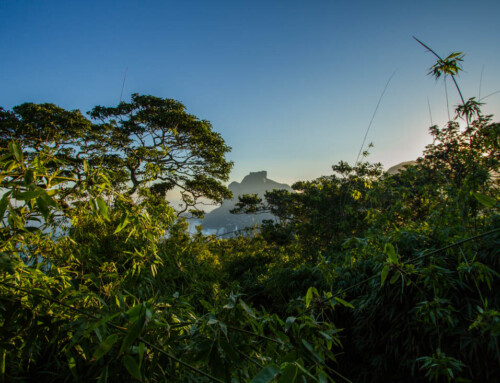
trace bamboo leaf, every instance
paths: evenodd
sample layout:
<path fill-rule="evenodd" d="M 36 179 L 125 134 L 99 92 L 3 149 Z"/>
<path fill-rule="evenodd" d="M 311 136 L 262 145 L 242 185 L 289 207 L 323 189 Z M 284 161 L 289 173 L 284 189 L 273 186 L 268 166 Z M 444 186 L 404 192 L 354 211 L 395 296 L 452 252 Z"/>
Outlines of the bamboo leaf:
<path fill-rule="evenodd" d="M 141 315 L 140 315 L 138 319 L 128 328 L 127 334 L 122 344 L 120 351 L 120 353 L 122 353 L 130 347 L 133 343 L 140 335 L 144 326 L 146 320 L 146 316 L 145 313 Z"/>
<path fill-rule="evenodd" d="M 74 358 L 72 356 L 68 358 L 68 366 L 75 380 L 75 382 L 78 378 L 76 366 L 76 362 Z"/>
<path fill-rule="evenodd" d="M 498 203 L 496 199 L 487 195 L 476 192 L 472 192 L 473 195 L 476 199 L 479 202 L 483 205 L 490 208 L 493 207 L 495 207 L 497 204 Z"/>
<path fill-rule="evenodd" d="M 390 284 L 394 284 L 398 279 L 400 276 L 400 272 L 395 272 L 393 276 L 392 276 L 390 280 Z"/>
<path fill-rule="evenodd" d="M 142 341 L 139 345 L 139 368 L 141 367 L 144 355 L 145 349 L 145 345 Z"/>
<path fill-rule="evenodd" d="M 14 274 L 15 271 L 13 266 L 11 258 L 7 254 L 1 253 L 0 256 L 0 271 L 4 271 L 10 274 Z"/>
<path fill-rule="evenodd" d="M 100 195 L 96 200 L 99 211 L 107 220 L 109 220 L 108 209 L 108 208 L 104 200 Z"/>
<path fill-rule="evenodd" d="M 334 297 L 335 301 L 336 301 L 346 307 L 353 308 L 355 307 L 350 303 L 340 298 L 336 297 Z"/>
<path fill-rule="evenodd" d="M 128 213 L 125 213 L 122 217 L 119 224 L 113 234 L 116 234 L 123 230 L 130 222 L 129 218 L 128 217 Z"/>
<path fill-rule="evenodd" d="M 384 253 L 387 255 L 390 262 L 391 263 L 398 263 L 398 257 L 394 248 L 392 244 L 388 243 L 386 243 L 384 249 Z"/>
<path fill-rule="evenodd" d="M 298 369 L 296 365 L 291 363 L 290 362 L 285 368 L 281 375 L 280 380 L 279 378 L 279 383 L 293 383 L 295 380 L 297 376 Z"/>
<path fill-rule="evenodd" d="M 14 141 L 11 141 L 8 145 L 10 150 L 14 155 L 15 159 L 19 162 L 24 162 L 23 153 L 18 143 Z"/>
<path fill-rule="evenodd" d="M 388 275 L 390 267 L 387 265 L 382 269 L 381 276 L 381 286 L 383 286 L 386 279 Z"/>
<path fill-rule="evenodd" d="M 307 340 L 303 339 L 302 338 L 302 343 L 306 348 L 319 362 L 323 362 L 323 358 L 314 350 L 314 348 Z"/>
<path fill-rule="evenodd" d="M 35 175 L 34 171 L 30 169 L 31 170 L 27 170 L 24 176 L 24 182 L 26 186 L 30 185 L 34 183 L 35 183 Z"/>
<path fill-rule="evenodd" d="M 328 379 L 326 374 L 322 371 L 320 371 L 318 375 L 319 377 L 319 382 L 322 383 L 328 383 Z"/>
<path fill-rule="evenodd" d="M 46 220 L 50 212 L 49 209 L 48 205 L 45 199 L 39 197 L 37 198 L 36 199 L 36 203 L 38 207 L 38 208 L 43 216 Z"/>
<path fill-rule="evenodd" d="M 43 192 L 43 190 L 42 189 L 38 189 L 38 190 L 16 193 L 12 196 L 17 200 L 30 200 L 41 196 Z"/>
<path fill-rule="evenodd" d="M 118 340 L 119 338 L 117 334 L 113 334 L 109 336 L 108 336 L 99 346 L 97 350 L 94 353 L 92 359 L 93 361 L 97 361 L 110 351 L 113 346 Z"/>
<path fill-rule="evenodd" d="M 132 356 L 131 356 L 127 354 L 127 355 L 124 356 L 122 360 L 124 365 L 129 373 L 135 378 L 139 380 L 142 380 L 142 376 L 138 365 Z"/>
<path fill-rule="evenodd" d="M 305 299 L 306 307 L 307 308 L 309 307 L 313 297 L 313 287 L 309 287 L 309 289 L 307 291 Z"/>
<path fill-rule="evenodd" d="M 209 320 L 207 322 L 208 325 L 212 325 L 218 323 L 218 321 L 214 315 L 210 313 L 209 316 Z"/>
<path fill-rule="evenodd" d="M 313 376 L 310 372 L 299 363 L 297 363 L 296 366 L 305 374 L 310 377 L 313 381 L 318 382 L 319 382 L 317 378 Z"/>
<path fill-rule="evenodd" d="M 291 327 L 297 318 L 292 316 L 291 316 L 286 319 L 285 327 L 285 331 L 288 331 Z"/>
<path fill-rule="evenodd" d="M 55 208 L 58 208 L 59 206 L 57 202 L 50 196 L 49 195 L 45 190 L 41 190 L 40 196 L 39 198 L 43 200 L 47 206 L 51 206 Z"/>
<path fill-rule="evenodd" d="M 270 364 L 263 368 L 251 381 L 251 383 L 267 383 L 271 381 L 279 374 L 280 370 L 278 366 L 274 364 Z"/>
<path fill-rule="evenodd" d="M 0 201 L 0 221 L 4 219 L 3 218 L 9 202 L 10 193 L 4 193 Z"/>
<path fill-rule="evenodd" d="M 256 317 L 253 311 L 241 298 L 239 302 L 242 307 L 252 318 L 256 318 Z"/>

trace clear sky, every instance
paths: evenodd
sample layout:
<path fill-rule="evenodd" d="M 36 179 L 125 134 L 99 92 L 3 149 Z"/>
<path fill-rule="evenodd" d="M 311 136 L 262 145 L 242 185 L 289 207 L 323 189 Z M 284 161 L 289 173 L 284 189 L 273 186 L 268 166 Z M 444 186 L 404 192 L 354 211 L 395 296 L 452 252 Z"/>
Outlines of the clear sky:
<path fill-rule="evenodd" d="M 331 165 L 341 160 L 354 161 L 379 98 L 389 77 L 396 71 L 381 102 L 368 136 L 375 146 L 369 160 L 382 162 L 386 168 L 403 161 L 415 159 L 431 140 L 427 132 L 430 125 L 429 101 L 433 123 L 443 125 L 447 119 L 444 82 L 437 82 L 425 75 L 435 59 L 410 37 L 416 36 L 443 56 L 457 50 L 465 52 L 464 72 L 457 78 L 465 97 L 483 97 L 500 89 L 500 28 L 498 22 L 499 0 L 456 1 L 343 1 L 329 0 L 237 1 L 144 0 L 138 1 L 0 0 L 0 105 L 8 109 L 24 102 L 51 102 L 68 109 L 90 110 L 94 105 L 115 106 L 119 101 L 125 72 L 124 100 L 135 92 L 176 99 L 184 103 L 189 113 L 210 121 L 233 149 L 229 157 L 235 164 L 230 180 L 240 181 L 250 171 L 267 170 L 270 178 L 282 183 L 310 179 L 331 173 Z M 500 117 L 500 93 L 485 99 L 484 111 Z M 456 92 L 448 82 L 450 110 L 459 102 Z"/>

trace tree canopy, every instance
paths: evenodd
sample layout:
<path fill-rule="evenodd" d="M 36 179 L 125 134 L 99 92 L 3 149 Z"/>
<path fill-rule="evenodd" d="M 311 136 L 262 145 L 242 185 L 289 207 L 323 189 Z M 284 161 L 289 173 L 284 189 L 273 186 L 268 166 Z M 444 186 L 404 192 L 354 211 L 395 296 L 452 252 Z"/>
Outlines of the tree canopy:
<path fill-rule="evenodd" d="M 88 119 L 77 110 L 68 111 L 54 105 L 26 103 L 15 107 L 10 112 L 0 108 L 0 139 L 3 145 L 14 137 L 20 140 L 28 155 L 34 155 L 44 149 L 49 149 L 55 157 L 65 161 L 59 170 L 74 174 L 81 182 L 84 162 L 110 170 L 111 181 L 116 187 L 128 194 L 147 192 L 163 198 L 168 191 L 177 188 L 181 191 L 183 205 L 179 213 L 195 208 L 201 196 L 217 202 L 230 197 L 230 193 L 222 182 L 227 181 L 233 164 L 225 158 L 230 149 L 219 134 L 214 132 L 210 123 L 187 113 L 184 105 L 175 100 L 137 94 L 133 94 L 131 102 L 122 102 L 116 107 L 96 106 L 89 114 L 92 120 Z"/>

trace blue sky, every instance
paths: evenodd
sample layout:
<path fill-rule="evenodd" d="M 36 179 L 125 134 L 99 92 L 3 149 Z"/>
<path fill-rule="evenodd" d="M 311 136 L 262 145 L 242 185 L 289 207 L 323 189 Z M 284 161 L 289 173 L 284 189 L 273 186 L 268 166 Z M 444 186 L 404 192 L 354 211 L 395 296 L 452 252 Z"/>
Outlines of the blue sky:
<path fill-rule="evenodd" d="M 447 119 L 444 84 L 425 75 L 435 60 L 410 37 L 414 34 L 443 56 L 455 51 L 465 51 L 464 71 L 457 79 L 466 97 L 485 96 L 500 89 L 500 29 L 498 25 L 500 1 L 356 1 L 152 1 L 46 1 L 0 0 L 0 106 L 7 108 L 26 102 L 51 102 L 68 109 L 90 110 L 95 105 L 113 106 L 119 102 L 125 72 L 124 100 L 135 92 L 176 99 L 184 103 L 190 113 L 210 121 L 233 149 L 229 157 L 235 164 L 231 180 L 239 181 L 250 171 L 267 170 L 270 178 L 283 183 L 331 174 L 331 165 L 341 160 L 354 161 L 381 93 L 391 74 L 395 73 L 382 100 L 367 139 L 374 143 L 369 160 L 382 162 L 386 168 L 400 162 L 416 158 L 431 140 L 427 132 L 430 125 L 428 99 L 434 124 L 443 125 Z M 485 100 L 484 112 L 498 115 L 500 111 L 500 93 Z M 448 87 L 451 109 L 459 102 L 450 82 Z"/>

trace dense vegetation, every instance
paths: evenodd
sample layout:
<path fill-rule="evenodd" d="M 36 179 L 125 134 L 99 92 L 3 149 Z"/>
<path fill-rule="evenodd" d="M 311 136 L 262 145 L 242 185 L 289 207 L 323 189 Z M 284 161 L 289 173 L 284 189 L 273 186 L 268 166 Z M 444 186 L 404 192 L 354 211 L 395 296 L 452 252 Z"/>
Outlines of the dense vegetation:
<path fill-rule="evenodd" d="M 251 195 L 241 199 L 240 211 L 270 210 L 280 221 L 265 223 L 255 235 L 226 239 L 187 234 L 187 221 L 178 218 L 179 213 L 196 207 L 200 196 L 218 201 L 230 195 L 221 182 L 227 179 L 232 164 L 224 160 L 228 148 L 207 122 L 187 114 L 180 102 L 133 94 L 132 101 L 113 108 L 96 107 L 91 113 L 94 123 L 76 111 L 67 111 L 50 104 L 24 104 L 9 111 L 0 108 L 0 179 L 3 195 L 0 201 L 0 382 L 140 381 L 145 382 L 344 382 L 495 382 L 500 375 L 500 296 L 500 216 L 499 212 L 500 124 L 483 115 L 475 99 L 464 100 L 457 110 L 457 118 L 441 129 L 433 125 L 430 130 L 433 141 L 414 165 L 395 175 L 383 173 L 380 163 L 335 164 L 332 175 L 293 185 L 296 192 L 270 191 L 263 200 Z M 434 76 L 457 74 L 460 54 L 439 59 L 432 69 Z M 177 212 L 166 202 L 165 193 L 175 187 L 182 189 L 184 205 Z"/>

